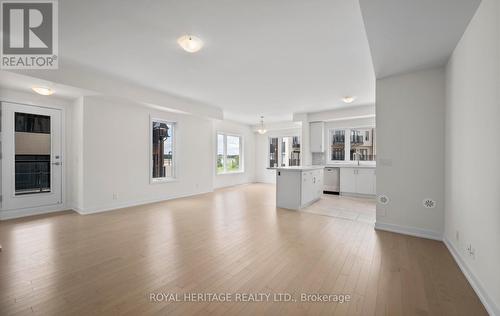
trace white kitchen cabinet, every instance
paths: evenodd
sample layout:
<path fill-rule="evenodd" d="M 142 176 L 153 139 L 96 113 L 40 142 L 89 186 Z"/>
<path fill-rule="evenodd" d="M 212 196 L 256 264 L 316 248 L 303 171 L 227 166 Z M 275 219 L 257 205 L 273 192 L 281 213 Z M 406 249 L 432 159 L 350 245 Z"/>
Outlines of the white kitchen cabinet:
<path fill-rule="evenodd" d="M 356 193 L 361 194 L 374 195 L 376 194 L 375 189 L 375 169 L 362 168 L 358 168 L 360 169 L 357 169 L 356 182 Z"/>
<path fill-rule="evenodd" d="M 311 122 L 310 125 L 310 151 L 313 153 L 321 153 L 325 151 L 324 140 L 324 122 Z"/>
<path fill-rule="evenodd" d="M 284 167 L 276 169 L 276 203 L 277 207 L 297 210 L 305 207 L 315 202 L 321 197 L 323 189 L 323 167 Z"/>
<path fill-rule="evenodd" d="M 340 168 L 340 192 L 344 192 L 355 193 L 356 191 L 356 170 L 353 168 Z"/>
<path fill-rule="evenodd" d="M 341 193 L 371 195 L 376 195 L 376 177 L 374 168 L 360 168 L 350 167 L 348 168 L 340 168 L 340 189 Z"/>

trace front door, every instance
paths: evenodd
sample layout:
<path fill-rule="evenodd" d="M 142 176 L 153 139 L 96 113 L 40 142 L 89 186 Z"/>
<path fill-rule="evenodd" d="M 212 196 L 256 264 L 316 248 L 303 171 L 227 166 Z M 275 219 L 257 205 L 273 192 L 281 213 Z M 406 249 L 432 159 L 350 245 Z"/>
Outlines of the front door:
<path fill-rule="evenodd" d="M 62 204 L 62 171 L 61 128 L 61 110 L 34 106 L 3 102 L 1 105 L 2 163 L 2 209 L 11 210 Z"/>

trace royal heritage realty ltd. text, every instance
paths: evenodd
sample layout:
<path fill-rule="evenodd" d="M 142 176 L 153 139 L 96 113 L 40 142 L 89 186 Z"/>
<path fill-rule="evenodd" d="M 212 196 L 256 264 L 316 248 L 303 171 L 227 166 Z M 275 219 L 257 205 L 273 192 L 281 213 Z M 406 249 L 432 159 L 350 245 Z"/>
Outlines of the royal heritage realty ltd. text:
<path fill-rule="evenodd" d="M 346 303 L 351 300 L 351 296 L 348 294 L 336 294 L 314 293 L 302 293 L 298 294 L 288 293 L 224 293 L 180 293 L 154 292 L 156 293 L 148 293 L 149 301 L 155 303 L 189 302 L 211 302 L 215 303 L 219 302 L 223 303 L 230 302 L 243 302 L 247 303 L 254 302 L 307 302 L 330 303 Z"/>

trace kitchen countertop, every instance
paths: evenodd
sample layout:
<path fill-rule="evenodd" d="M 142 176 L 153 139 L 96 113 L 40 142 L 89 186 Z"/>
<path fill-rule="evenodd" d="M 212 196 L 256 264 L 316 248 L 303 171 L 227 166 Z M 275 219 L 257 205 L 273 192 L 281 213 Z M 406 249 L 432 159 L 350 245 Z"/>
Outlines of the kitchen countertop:
<path fill-rule="evenodd" d="M 326 166 L 320 165 L 315 165 L 313 166 L 300 166 L 282 167 L 278 167 L 274 169 L 279 170 L 285 170 L 294 171 L 305 171 L 322 169 Z"/>
<path fill-rule="evenodd" d="M 355 164 L 343 163 L 339 163 L 337 164 L 328 164 L 323 167 L 326 168 L 373 168 L 371 169 L 376 168 L 376 165 L 374 164 L 361 164 L 359 165 Z"/>

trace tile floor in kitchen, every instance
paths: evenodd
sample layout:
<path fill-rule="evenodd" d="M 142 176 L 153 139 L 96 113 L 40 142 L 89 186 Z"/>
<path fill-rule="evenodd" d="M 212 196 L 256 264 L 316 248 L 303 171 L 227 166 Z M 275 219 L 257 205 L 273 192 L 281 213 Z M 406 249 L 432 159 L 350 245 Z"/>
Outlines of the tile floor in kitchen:
<path fill-rule="evenodd" d="M 303 212 L 332 217 L 340 218 L 374 224 L 376 217 L 376 202 L 375 198 L 355 197 L 323 194 L 320 200 L 308 207 L 301 210 Z"/>

